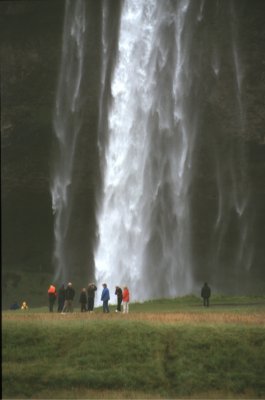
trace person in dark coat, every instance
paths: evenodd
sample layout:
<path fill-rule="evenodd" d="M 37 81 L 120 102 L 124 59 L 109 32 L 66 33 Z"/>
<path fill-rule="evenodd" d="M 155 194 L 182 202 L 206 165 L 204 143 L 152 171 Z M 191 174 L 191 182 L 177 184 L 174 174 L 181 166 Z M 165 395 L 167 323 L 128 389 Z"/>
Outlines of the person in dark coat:
<path fill-rule="evenodd" d="M 122 291 L 122 289 L 118 286 L 116 286 L 115 294 L 117 297 L 117 307 L 116 312 L 121 312 L 121 305 L 123 296 Z"/>
<path fill-rule="evenodd" d="M 209 307 L 209 299 L 211 295 L 211 290 L 207 283 L 204 283 L 204 285 L 201 290 L 201 296 L 203 299 L 203 305 Z"/>
<path fill-rule="evenodd" d="M 103 302 L 103 312 L 105 313 L 109 313 L 109 309 L 108 302 L 110 300 L 109 289 L 107 288 L 107 284 L 105 283 L 101 286 L 103 286 L 102 295 L 101 294 L 101 299 Z"/>
<path fill-rule="evenodd" d="M 66 312 L 73 312 L 73 300 L 75 295 L 75 291 L 73 287 L 71 282 L 69 282 L 65 291 L 65 303 L 62 312 L 63 315 Z"/>
<path fill-rule="evenodd" d="M 94 306 L 95 292 L 97 291 L 97 287 L 94 283 L 90 283 L 88 286 L 87 291 L 88 308 L 88 312 L 93 312 L 94 308 Z"/>
<path fill-rule="evenodd" d="M 62 312 L 64 306 L 65 300 L 65 288 L 63 283 L 62 286 L 59 288 L 58 293 L 58 307 L 57 311 L 60 312 Z"/>
<path fill-rule="evenodd" d="M 81 312 L 85 312 L 86 311 L 87 301 L 86 289 L 84 288 L 83 288 L 80 294 L 80 297 L 79 301 L 81 305 Z"/>

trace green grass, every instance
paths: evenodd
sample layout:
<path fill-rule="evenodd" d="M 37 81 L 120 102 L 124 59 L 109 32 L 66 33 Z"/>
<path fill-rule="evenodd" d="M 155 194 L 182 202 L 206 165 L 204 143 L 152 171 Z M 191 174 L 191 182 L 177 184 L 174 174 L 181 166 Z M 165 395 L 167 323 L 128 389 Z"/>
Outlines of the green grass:
<path fill-rule="evenodd" d="M 160 299 L 152 300 L 141 303 L 130 303 L 130 311 L 135 312 L 150 312 L 154 313 L 165 312 L 188 311 L 201 312 L 233 312 L 246 313 L 255 311 L 265 307 L 265 296 L 234 296 L 214 295 L 210 300 L 210 307 L 206 310 L 202 305 L 202 300 L 199 296 L 192 295 L 170 299 Z M 30 303 L 28 313 L 34 313 L 38 312 L 45 313 L 48 311 L 48 298 L 47 301 L 47 305 L 40 307 L 31 307 Z M 79 311 L 81 307 L 75 300 L 74 307 L 74 311 Z M 116 304 L 110 304 L 110 311 L 115 311 L 116 307 Z M 102 312 L 102 307 L 100 306 L 95 308 L 95 312 Z M 57 311 L 57 303 L 55 303 L 54 310 Z M 8 309 L 3 312 L 7 313 Z M 79 298 L 79 294 L 75 297 Z"/>
<path fill-rule="evenodd" d="M 136 303 L 130 305 L 132 311 L 141 312 L 164 312 L 187 311 L 204 312 L 205 309 L 202 305 L 202 299 L 197 296 L 191 295 L 172 299 L 163 299 L 153 300 L 142 303 Z M 214 295 L 210 300 L 210 306 L 207 310 L 207 312 L 216 312 L 231 311 L 248 312 L 254 309 L 260 309 L 261 307 L 265 308 L 265 296 L 234 296 Z"/>
<path fill-rule="evenodd" d="M 26 313 L 19 311 L 3 313 L 2 343 L 2 372 L 3 398 L 48 398 L 52 399 L 67 398 L 188 398 L 265 398 L 265 336 L 264 323 L 231 323 L 193 322 L 164 323 L 158 320 L 148 321 L 136 320 L 141 313 L 178 312 L 188 315 L 208 313 L 209 317 L 215 313 L 214 306 L 206 310 L 198 306 L 193 297 L 179 299 L 149 302 L 131 306 L 132 312 L 128 317 L 115 314 L 103 315 L 100 309 L 93 315 L 77 313 L 64 316 L 56 314 L 50 315 L 45 308 L 30 311 Z M 258 312 L 259 318 L 265 315 L 263 299 L 255 300 L 247 298 L 241 299 L 228 299 L 222 298 L 217 308 L 229 314 L 236 304 L 243 314 L 252 313 L 249 309 L 249 303 Z"/>

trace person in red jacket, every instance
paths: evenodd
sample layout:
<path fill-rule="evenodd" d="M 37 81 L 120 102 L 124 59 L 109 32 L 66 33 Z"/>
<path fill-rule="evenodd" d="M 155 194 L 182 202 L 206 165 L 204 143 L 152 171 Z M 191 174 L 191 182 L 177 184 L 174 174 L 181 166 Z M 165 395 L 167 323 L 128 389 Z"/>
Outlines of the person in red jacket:
<path fill-rule="evenodd" d="M 123 313 L 128 313 L 129 311 L 129 302 L 130 298 L 129 291 L 127 286 L 126 285 L 123 289 L 122 302 L 123 300 Z"/>
<path fill-rule="evenodd" d="M 57 292 L 56 294 L 56 289 L 54 285 L 50 285 L 49 289 L 48 289 L 49 305 L 49 311 L 52 312 L 53 312 L 53 309 L 56 298 Z"/>

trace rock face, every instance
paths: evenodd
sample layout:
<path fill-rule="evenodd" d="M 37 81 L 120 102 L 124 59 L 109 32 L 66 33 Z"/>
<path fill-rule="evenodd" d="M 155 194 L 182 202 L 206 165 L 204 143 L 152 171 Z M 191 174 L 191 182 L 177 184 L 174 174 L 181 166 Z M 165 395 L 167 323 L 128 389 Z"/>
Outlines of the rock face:
<path fill-rule="evenodd" d="M 60 55 L 61 37 L 63 18 L 63 2 L 59 1 L 51 8 L 49 4 L 40 1 L 32 2 L 1 2 L 1 34 L 2 38 L 1 59 L 1 89 L 2 109 L 1 126 L 2 160 L 2 188 L 3 266 L 7 268 L 19 265 L 30 268 L 41 268 L 50 270 L 53 238 L 53 221 L 49 189 L 50 157 L 52 134 L 52 115 Z"/>
<path fill-rule="evenodd" d="M 10 293 L 18 291 L 24 281 L 22 275 L 29 274 L 39 289 L 31 294 L 39 305 L 43 289 L 48 285 L 53 273 L 52 255 L 53 251 L 53 219 L 50 190 L 50 175 L 53 157 L 53 113 L 61 53 L 64 10 L 64 0 L 53 2 L 4 1 L 0 3 L 1 49 L 1 134 L 2 156 L 2 252 L 4 288 L 4 305 L 17 299 L 10 297 Z M 264 107 L 265 67 L 265 27 L 263 17 L 265 13 L 265 3 L 261 0 L 245 0 L 237 8 L 239 15 L 239 40 L 244 76 L 246 127 L 244 135 L 236 140 L 244 141 L 246 162 L 250 179 L 251 203 L 254 209 L 253 234 L 255 236 L 253 278 L 257 284 L 264 276 L 265 253 L 264 248 L 265 226 L 265 114 Z M 100 188 L 99 158 L 97 144 L 98 106 L 100 66 L 101 1 L 88 0 L 87 3 L 90 15 L 87 70 L 86 79 L 87 90 L 86 111 L 83 130 L 86 134 L 81 135 L 77 148 L 79 156 L 75 168 L 77 197 L 72 231 L 68 241 L 77 250 L 69 255 L 81 281 L 93 278 L 93 250 L 96 237 L 96 207 L 97 193 Z M 204 154 L 209 154 L 210 139 L 206 134 L 199 145 L 201 153 L 197 161 L 202 173 L 194 180 L 194 193 L 197 203 L 197 211 L 207 216 L 208 199 L 211 194 L 207 164 Z M 196 273 L 198 280 L 203 280 L 207 269 L 203 271 L 203 261 L 207 256 L 207 218 L 203 221 L 194 219 L 194 225 L 195 251 L 200 261 Z M 224 107 L 229 107 L 229 102 L 225 95 L 227 88 L 223 87 L 218 101 L 220 116 Z M 206 189 L 199 196 L 201 186 Z M 227 123 L 220 117 L 220 124 Z"/>
<path fill-rule="evenodd" d="M 191 188 L 193 207 L 193 234 L 194 254 L 196 261 L 195 274 L 199 282 L 206 275 L 232 293 L 240 287 L 246 292 L 263 291 L 259 281 L 264 279 L 263 267 L 265 259 L 265 254 L 261 241 L 264 236 L 265 198 L 264 184 L 265 162 L 264 130 L 265 114 L 261 105 L 264 101 L 265 58 L 262 52 L 265 30 L 263 26 L 261 16 L 265 11 L 265 4 L 259 1 L 234 2 L 237 17 L 236 36 L 242 71 L 242 111 L 244 128 L 240 129 L 235 118 L 235 98 L 229 94 L 233 85 L 229 75 L 232 69 L 229 63 L 232 59 L 228 53 L 223 69 L 223 77 L 217 90 L 209 91 L 207 101 L 207 110 L 203 123 L 202 134 L 197 144 L 198 146 L 196 162 L 198 173 L 195 177 Z M 246 218 L 250 235 L 244 243 L 244 223 L 237 225 L 238 218 L 235 213 L 223 215 L 220 231 L 222 239 L 221 249 L 218 250 L 219 244 L 215 237 L 215 232 L 211 226 L 218 204 L 217 175 L 213 172 L 214 158 L 223 174 L 222 185 L 227 193 L 233 190 L 228 173 L 230 166 L 227 164 L 229 151 L 231 159 L 237 160 L 236 172 L 235 177 L 240 178 L 240 173 L 245 171 L 240 198 L 247 197 L 249 204 Z M 215 32 L 215 41 L 224 44 L 228 28 L 224 24 L 222 32 Z M 240 262 L 233 256 L 233 250 L 237 245 L 245 255 Z M 246 268 L 246 248 L 252 255 L 251 269 Z M 229 195 L 221 200 L 225 208 L 229 209 L 229 204 L 224 205 Z M 235 179 L 235 185 L 240 186 L 239 180 Z M 242 239 L 241 243 L 236 241 L 238 237 Z"/>

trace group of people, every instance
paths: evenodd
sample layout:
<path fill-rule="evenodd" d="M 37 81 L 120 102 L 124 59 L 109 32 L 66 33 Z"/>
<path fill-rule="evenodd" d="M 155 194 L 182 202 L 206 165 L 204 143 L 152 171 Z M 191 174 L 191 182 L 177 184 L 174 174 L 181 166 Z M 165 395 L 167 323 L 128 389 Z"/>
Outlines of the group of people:
<path fill-rule="evenodd" d="M 121 306 L 123 303 L 123 313 L 128 313 L 129 311 L 129 303 L 130 297 L 129 290 L 127 286 L 124 287 L 123 290 L 118 286 L 116 286 L 115 294 L 117 297 L 117 305 L 116 312 L 121 312 Z M 105 313 L 109 313 L 109 309 L 108 302 L 110 298 L 109 290 L 106 283 L 105 283 L 101 286 L 103 286 L 103 290 L 101 295 L 101 299 L 103 302 L 103 312 Z"/>
<path fill-rule="evenodd" d="M 66 288 L 62 284 L 57 293 L 56 288 L 53 284 L 48 288 L 49 310 L 52 313 L 57 298 L 58 300 L 58 306 L 57 311 L 63 314 L 67 312 L 73 312 L 73 302 L 75 295 L 75 291 L 71 282 L 69 282 Z M 95 293 L 97 290 L 95 283 L 89 283 L 87 289 L 83 288 L 81 291 L 79 301 L 81 308 L 81 312 L 93 312 L 94 306 Z M 115 294 L 117 297 L 117 305 L 116 312 L 121 312 L 123 307 L 123 313 L 129 313 L 129 308 L 130 294 L 127 286 L 123 287 L 115 286 Z M 103 313 L 110 313 L 109 306 L 110 294 L 106 283 L 103 283 L 103 288 L 101 296 L 101 300 L 103 303 Z M 203 304 L 205 307 L 209 307 L 209 301 L 211 294 L 211 289 L 206 281 L 201 290 L 201 296 L 203 299 Z M 24 310 L 28 310 L 28 305 L 24 300 L 20 308 L 17 302 L 13 303 L 10 307 L 11 310 L 15 310 L 19 309 Z"/>
<path fill-rule="evenodd" d="M 57 311 L 63 314 L 69 312 L 73 312 L 73 302 L 75 295 L 75 291 L 71 282 L 69 282 L 66 288 L 62 284 L 57 293 L 55 285 L 51 284 L 48 290 L 49 307 L 49 311 L 53 313 L 54 306 L 57 298 L 58 300 L 58 306 Z M 94 283 L 90 283 L 87 288 L 82 288 L 79 299 L 80 306 L 81 308 L 81 312 L 93 312 L 94 308 L 95 292 L 97 291 L 97 287 Z M 116 312 L 121 312 L 121 304 L 123 304 L 123 313 L 129 313 L 129 304 L 130 296 L 129 292 L 128 287 L 124 287 L 123 290 L 118 286 L 116 286 L 115 294 L 117 297 L 117 305 Z M 109 290 L 106 283 L 103 283 L 103 288 L 101 296 L 101 300 L 103 303 L 103 313 L 110 313 L 108 302 L 109 304 L 110 296 Z"/>

